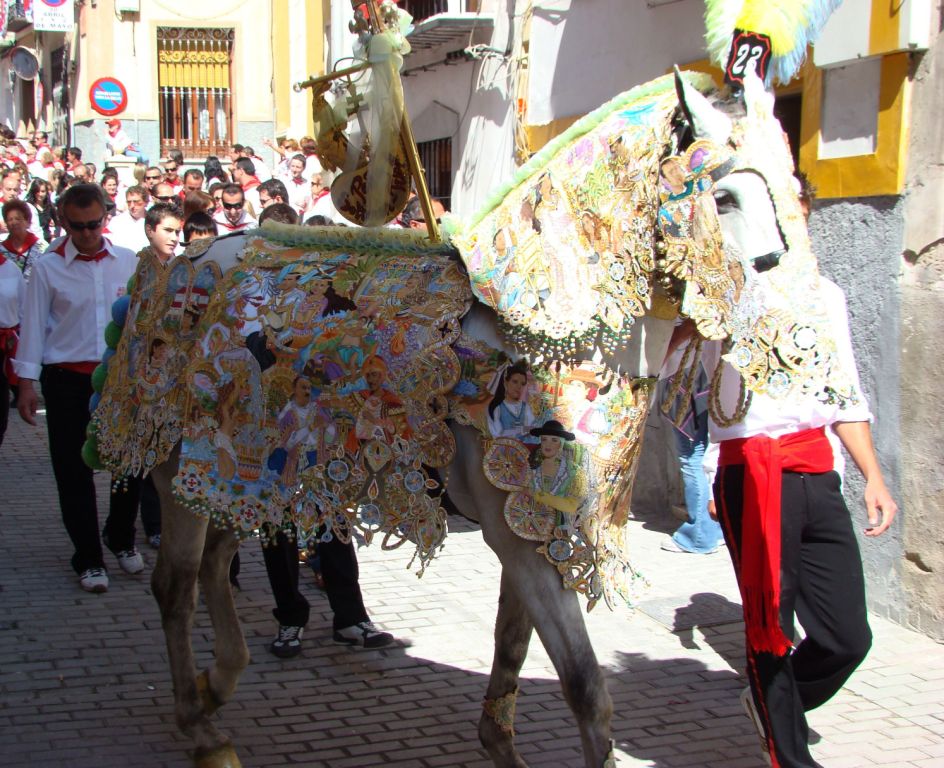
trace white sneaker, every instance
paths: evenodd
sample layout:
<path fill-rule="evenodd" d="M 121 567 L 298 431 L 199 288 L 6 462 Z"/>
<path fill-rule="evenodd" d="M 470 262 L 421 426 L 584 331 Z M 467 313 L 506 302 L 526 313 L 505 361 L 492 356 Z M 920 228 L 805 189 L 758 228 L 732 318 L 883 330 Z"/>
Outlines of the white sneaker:
<path fill-rule="evenodd" d="M 762 757 L 768 767 L 772 765 L 768 743 L 764 726 L 755 705 L 750 687 L 746 687 L 739 696 L 742 707 L 752 722 L 757 733 L 762 751 Z"/>
<path fill-rule="evenodd" d="M 79 577 L 80 586 L 85 591 L 93 593 L 103 593 L 108 591 L 109 581 L 106 571 L 102 568 L 91 568 L 84 571 Z"/>
<path fill-rule="evenodd" d="M 135 547 L 115 553 L 119 565 L 124 572 L 130 575 L 137 574 L 144 570 L 144 562 L 142 557 L 138 552 Z"/>

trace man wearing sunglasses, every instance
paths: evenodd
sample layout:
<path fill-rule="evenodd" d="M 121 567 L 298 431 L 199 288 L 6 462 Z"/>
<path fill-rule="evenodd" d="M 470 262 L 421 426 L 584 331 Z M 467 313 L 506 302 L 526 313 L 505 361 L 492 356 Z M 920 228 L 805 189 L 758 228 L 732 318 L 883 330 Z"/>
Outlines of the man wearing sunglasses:
<path fill-rule="evenodd" d="M 221 199 L 223 212 L 215 214 L 214 218 L 221 234 L 238 232 L 256 225 L 256 220 L 247 214 L 244 207 L 245 203 L 245 195 L 239 184 L 228 184 L 223 188 Z"/>
<path fill-rule="evenodd" d="M 173 159 L 169 159 L 163 163 L 164 177 L 163 181 L 172 187 L 175 195 L 179 195 L 184 186 L 183 182 L 179 175 L 179 166 Z"/>
<path fill-rule="evenodd" d="M 164 175 L 161 169 L 155 166 L 146 168 L 144 179 L 144 184 L 149 194 L 153 194 L 155 186 L 163 181 Z"/>
<path fill-rule="evenodd" d="M 89 421 L 89 400 L 92 395 L 91 375 L 105 351 L 104 334 L 114 300 L 125 294 L 127 281 L 136 268 L 136 256 L 131 250 L 112 245 L 101 233 L 106 213 L 103 192 L 96 184 L 77 184 L 65 191 L 59 201 L 59 219 L 67 235 L 54 241 L 35 265 L 27 288 L 20 341 L 14 366 L 21 383 L 17 409 L 24 420 L 35 426 L 39 402 L 34 382 L 39 381 L 43 391 L 50 454 L 57 486 L 63 522 L 75 549 L 71 562 L 84 591 L 107 592 L 108 577 L 103 558 L 102 541 L 116 555 L 119 566 L 128 574 L 140 573 L 145 566 L 134 545 L 134 523 L 137 507 L 137 482 L 112 486 L 109 516 L 100 537 L 93 474 L 80 455 Z"/>

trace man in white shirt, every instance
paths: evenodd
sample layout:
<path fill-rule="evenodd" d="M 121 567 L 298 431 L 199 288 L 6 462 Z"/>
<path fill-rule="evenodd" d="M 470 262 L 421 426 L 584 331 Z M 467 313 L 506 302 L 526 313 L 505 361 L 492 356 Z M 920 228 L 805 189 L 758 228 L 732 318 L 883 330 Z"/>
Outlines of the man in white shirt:
<path fill-rule="evenodd" d="M 106 210 L 102 189 L 96 185 L 74 185 L 60 199 L 61 222 L 68 236 L 54 241 L 35 266 L 27 288 L 22 329 L 14 367 L 20 379 L 18 410 L 23 419 L 34 426 L 39 402 L 34 383 L 40 380 L 44 396 L 50 451 L 63 520 L 75 550 L 71 560 L 83 589 L 92 592 L 106 592 L 109 584 L 102 551 L 102 540 L 116 556 L 121 569 L 130 574 L 139 573 L 145 565 L 134 544 L 134 524 L 137 508 L 137 480 L 112 489 L 109 515 L 100 538 L 93 471 L 84 463 L 81 453 L 90 416 L 88 403 L 93 393 L 91 375 L 105 351 L 104 329 L 111 318 L 111 303 L 125 294 L 127 281 L 135 270 L 136 258 L 132 251 L 112 245 L 101 233 Z"/>
<path fill-rule="evenodd" d="M 214 216 L 214 220 L 217 224 L 221 235 L 241 231 L 256 225 L 256 220 L 247 214 L 245 207 L 245 199 L 243 191 L 238 184 L 228 184 L 223 188 L 221 202 L 223 210 Z"/>
<path fill-rule="evenodd" d="M 747 633 L 747 670 L 752 686 L 741 698 L 771 753 L 782 767 L 811 768 L 817 766 L 808 749 L 808 730 L 804 712 L 822 705 L 834 695 L 866 656 L 872 641 L 866 614 L 864 578 L 859 550 L 835 469 L 836 457 L 826 431 L 831 430 L 847 450 L 866 479 L 865 499 L 869 522 L 864 534 L 870 538 L 882 534 L 890 525 L 898 509 L 885 484 L 872 444 L 869 408 L 860 390 L 849 334 L 845 298 L 838 287 L 821 276 L 817 301 L 825 310 L 838 353 L 838 364 L 850 377 L 856 397 L 845 403 L 830 403 L 812 394 L 779 400 L 754 393 L 744 402 L 738 373 L 721 357 L 718 343 L 706 344 L 702 359 L 715 391 L 709 401 L 711 441 L 719 443 L 719 466 L 712 493 L 742 593 Z M 805 639 L 793 646 L 794 613 L 806 631 Z M 720 377 L 713 377 L 720 364 Z"/>
<path fill-rule="evenodd" d="M 245 201 L 249 203 L 251 215 L 258 216 L 262 209 L 258 189 L 261 182 L 256 175 L 255 167 L 252 161 L 246 158 L 238 158 L 232 167 L 231 171 L 234 182 L 241 186 Z"/>
<path fill-rule="evenodd" d="M 293 206 L 302 217 L 312 205 L 312 191 L 310 183 L 305 175 L 306 161 L 304 155 L 296 154 L 289 160 L 289 175 L 283 180 L 288 193 L 288 203 Z"/>
<path fill-rule="evenodd" d="M 136 185 L 128 188 L 125 199 L 128 208 L 122 213 L 114 217 L 108 224 L 109 238 L 114 244 L 131 250 L 136 253 L 149 244 L 144 231 L 144 222 L 150 199 L 147 189 L 142 186 Z"/>

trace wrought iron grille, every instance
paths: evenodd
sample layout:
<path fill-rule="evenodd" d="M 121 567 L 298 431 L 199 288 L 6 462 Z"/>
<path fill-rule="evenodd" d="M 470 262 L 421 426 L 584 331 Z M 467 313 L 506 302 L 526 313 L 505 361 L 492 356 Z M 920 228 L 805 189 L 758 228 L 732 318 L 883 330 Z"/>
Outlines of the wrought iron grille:
<path fill-rule="evenodd" d="M 189 158 L 223 154 L 232 142 L 233 96 L 231 70 L 235 30 L 228 28 L 203 29 L 159 27 L 157 31 L 159 100 L 160 110 L 161 154 L 176 148 Z"/>

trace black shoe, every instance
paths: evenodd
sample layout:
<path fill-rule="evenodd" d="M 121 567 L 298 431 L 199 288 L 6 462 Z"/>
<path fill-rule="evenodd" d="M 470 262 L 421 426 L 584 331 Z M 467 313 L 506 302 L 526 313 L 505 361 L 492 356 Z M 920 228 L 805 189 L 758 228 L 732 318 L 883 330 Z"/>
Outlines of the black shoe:
<path fill-rule="evenodd" d="M 283 659 L 295 657 L 301 652 L 301 639 L 304 628 L 299 626 L 290 626 L 280 625 L 277 637 L 269 646 L 269 651 L 276 656 Z"/>
<path fill-rule="evenodd" d="M 365 620 L 351 626 L 334 631 L 333 638 L 336 643 L 367 648 L 378 648 L 386 646 L 393 642 L 394 638 L 390 633 L 384 632 L 375 627 L 371 621 Z"/>

